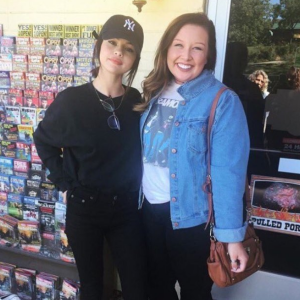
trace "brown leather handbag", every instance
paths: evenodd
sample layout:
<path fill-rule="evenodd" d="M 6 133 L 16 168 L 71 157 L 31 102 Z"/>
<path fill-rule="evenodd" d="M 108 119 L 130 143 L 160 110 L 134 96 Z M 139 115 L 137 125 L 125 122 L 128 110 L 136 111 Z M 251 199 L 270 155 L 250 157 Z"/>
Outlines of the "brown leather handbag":
<path fill-rule="evenodd" d="M 249 257 L 245 271 L 241 273 L 235 273 L 231 271 L 231 261 L 228 252 L 228 243 L 217 241 L 213 234 L 214 220 L 212 186 L 211 178 L 210 151 L 210 140 L 211 130 L 218 101 L 221 94 L 228 88 L 224 87 L 219 90 L 219 91 L 214 100 L 212 106 L 209 119 L 207 137 L 207 179 L 203 186 L 203 190 L 207 193 L 209 202 L 209 214 L 206 228 L 210 222 L 210 234 L 211 240 L 210 255 L 207 261 L 209 275 L 216 285 L 220 287 L 227 287 L 239 282 L 248 277 L 261 268 L 264 262 L 264 256 L 260 239 L 256 235 L 252 224 L 250 220 L 251 213 L 250 196 L 248 181 L 246 180 L 245 194 L 247 203 L 247 218 L 248 224 L 245 237 L 242 243 Z"/>

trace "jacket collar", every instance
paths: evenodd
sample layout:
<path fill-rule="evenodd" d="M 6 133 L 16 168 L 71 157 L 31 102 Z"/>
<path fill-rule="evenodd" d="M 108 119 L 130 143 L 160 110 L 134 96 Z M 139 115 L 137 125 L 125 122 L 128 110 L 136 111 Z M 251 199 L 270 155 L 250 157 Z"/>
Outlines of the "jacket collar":
<path fill-rule="evenodd" d="M 215 78 L 213 74 L 213 71 L 204 69 L 200 75 L 192 80 L 185 83 L 181 86 L 179 87 L 178 92 L 184 99 L 189 100 L 195 97 L 211 86 L 212 86 L 215 80 Z"/>

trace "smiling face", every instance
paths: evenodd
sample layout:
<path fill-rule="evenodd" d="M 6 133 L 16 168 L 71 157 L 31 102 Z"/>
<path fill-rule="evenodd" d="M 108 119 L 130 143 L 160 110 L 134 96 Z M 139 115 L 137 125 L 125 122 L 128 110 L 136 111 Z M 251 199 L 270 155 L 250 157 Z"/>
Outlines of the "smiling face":
<path fill-rule="evenodd" d="M 195 78 L 201 74 L 207 61 L 208 53 L 208 44 L 209 40 L 207 31 L 204 28 L 197 25 L 187 24 L 181 28 L 175 37 L 168 50 L 167 57 L 167 64 L 170 71 L 178 84 L 182 84 Z"/>
<path fill-rule="evenodd" d="M 124 39 L 111 39 L 107 40 L 103 40 L 101 47 L 99 61 L 100 59 L 100 69 L 105 70 L 116 75 L 122 75 L 129 71 L 132 67 L 136 59 L 137 55 L 134 47 L 128 40 Z"/>

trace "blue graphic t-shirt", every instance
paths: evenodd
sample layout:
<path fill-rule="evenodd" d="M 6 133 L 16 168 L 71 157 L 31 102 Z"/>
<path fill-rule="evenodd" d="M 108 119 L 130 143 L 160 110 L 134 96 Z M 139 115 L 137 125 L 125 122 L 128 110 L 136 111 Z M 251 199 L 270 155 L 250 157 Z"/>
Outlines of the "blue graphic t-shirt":
<path fill-rule="evenodd" d="M 164 203 L 170 201 L 169 165 L 168 161 L 169 145 L 171 132 L 177 109 L 179 102 L 184 99 L 178 94 L 177 90 L 180 86 L 173 81 L 154 104 L 147 118 L 143 132 L 143 145 L 144 149 L 143 156 L 144 169 L 143 180 L 143 191 L 147 199 L 151 203 Z"/>

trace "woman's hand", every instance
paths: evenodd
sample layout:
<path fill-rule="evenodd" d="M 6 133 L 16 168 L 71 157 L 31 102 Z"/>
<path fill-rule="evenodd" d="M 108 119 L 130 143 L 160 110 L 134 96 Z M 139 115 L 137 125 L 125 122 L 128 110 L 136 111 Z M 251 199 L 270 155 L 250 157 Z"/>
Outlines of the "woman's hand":
<path fill-rule="evenodd" d="M 230 257 L 231 261 L 232 271 L 238 273 L 242 272 L 245 270 L 248 259 L 248 255 L 245 250 L 241 242 L 237 242 L 239 243 L 228 243 L 228 253 Z"/>

